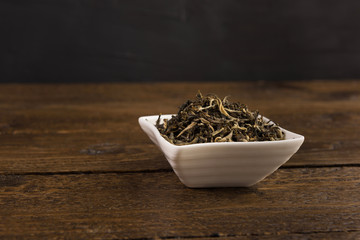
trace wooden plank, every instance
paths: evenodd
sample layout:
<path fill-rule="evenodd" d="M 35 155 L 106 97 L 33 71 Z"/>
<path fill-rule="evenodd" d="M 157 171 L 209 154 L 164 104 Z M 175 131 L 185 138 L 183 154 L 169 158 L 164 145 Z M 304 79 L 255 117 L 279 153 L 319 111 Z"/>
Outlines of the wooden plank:
<path fill-rule="evenodd" d="M 360 235 L 360 167 L 324 168 L 294 169 L 281 169 L 251 188 L 190 189 L 181 184 L 173 172 L 113 174 L 65 174 L 35 175 L 0 175 L 0 238 L 24 238 L 28 239 L 70 237 L 74 239 L 87 238 L 106 239 L 110 238 L 123 239 L 127 238 L 134 239 L 205 238 L 218 237 L 260 237 L 286 239 L 289 235 L 294 239 L 311 236 L 315 239 L 328 239 L 337 235 L 344 239 L 350 239 Z"/>
<path fill-rule="evenodd" d="M 220 96 L 231 95 L 232 100 L 247 103 L 251 109 L 256 109 L 289 130 L 303 134 L 306 139 L 300 150 L 285 166 L 360 165 L 360 129 L 358 125 L 360 121 L 360 84 L 356 80 L 341 82 L 328 81 L 288 82 L 267 83 L 269 82 L 188 83 L 124 84 L 85 84 L 41 85 L 1 84 L 0 92 L 0 173 L 60 172 L 81 171 L 150 171 L 170 168 L 162 154 L 150 141 L 138 126 L 137 120 L 138 116 L 165 113 L 176 113 L 178 107 L 185 99 L 192 98 L 199 88 L 204 93 L 214 92 Z"/>

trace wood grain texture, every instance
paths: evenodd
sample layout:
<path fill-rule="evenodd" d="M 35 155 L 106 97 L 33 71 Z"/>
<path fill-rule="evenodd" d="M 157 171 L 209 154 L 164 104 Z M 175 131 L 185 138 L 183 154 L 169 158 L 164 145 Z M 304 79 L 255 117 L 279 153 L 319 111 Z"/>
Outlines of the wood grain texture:
<path fill-rule="evenodd" d="M 0 238 L 17 238 L 36 239 L 40 238 L 103 239 L 151 239 L 196 238 L 238 237 L 256 239 L 301 239 L 305 238 L 318 239 L 341 237 L 343 239 L 353 239 L 360 234 L 360 168 L 355 167 L 291 169 L 280 169 L 268 178 L 251 188 L 190 189 L 183 186 L 173 172 L 112 174 L 82 174 L 52 175 L 12 175 L 0 176 L 0 220 Z"/>
<path fill-rule="evenodd" d="M 360 164 L 360 130 L 358 126 L 360 121 L 360 83 L 356 81 L 335 82 L 331 81 L 316 81 L 312 82 L 270 83 L 266 82 L 220 83 L 127 84 L 111 84 L 31 85 L 1 84 L 0 92 L 0 173 L 24 173 L 69 172 L 90 171 L 94 172 L 115 171 L 123 172 L 138 171 L 170 170 L 170 166 L 160 152 L 150 141 L 138 126 L 137 119 L 140 116 L 164 113 L 176 113 L 178 108 L 186 99 L 194 97 L 199 88 L 204 93 L 216 93 L 220 96 L 230 95 L 232 100 L 247 103 L 252 110 L 257 109 L 264 115 L 277 122 L 285 128 L 305 136 L 305 142 L 299 151 L 285 166 L 315 166 Z"/>
<path fill-rule="evenodd" d="M 360 82 L 356 80 L 350 81 L 324 81 L 299 82 L 260 82 L 112 84 L 0 84 L 0 239 L 130 239 L 135 240 L 182 239 L 360 239 L 360 141 Z M 176 113 L 179 105 L 196 94 L 197 90 L 207 93 L 216 93 L 222 97 L 230 94 L 232 100 L 247 103 L 252 110 L 256 109 L 285 128 L 305 136 L 305 142 L 297 154 L 279 170 L 251 188 L 188 189 L 180 182 L 161 153 L 142 132 L 137 122 L 139 116 L 163 113 Z"/>
<path fill-rule="evenodd" d="M 124 0 L 120 1 L 106 0 L 99 1 L 89 0 L 16 1 L 4 0 L 0 2 L 0 27 L 2 34 L 0 41 L 0 82 L 58 82 L 147 81 L 218 80 L 280 80 L 331 78 L 335 79 L 360 77 L 360 27 L 359 0 L 305 0 L 294 2 L 283 0 L 268 1 L 264 0 L 251 1 L 227 0 L 220 1 L 212 0 L 188 1 L 184 0 L 174 0 L 170 2 L 162 0 Z"/>

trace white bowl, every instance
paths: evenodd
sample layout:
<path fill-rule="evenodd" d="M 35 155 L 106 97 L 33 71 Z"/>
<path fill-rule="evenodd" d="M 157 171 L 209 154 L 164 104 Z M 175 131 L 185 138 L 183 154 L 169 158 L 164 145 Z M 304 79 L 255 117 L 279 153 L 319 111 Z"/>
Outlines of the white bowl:
<path fill-rule="evenodd" d="M 285 140 L 275 141 L 249 142 L 233 142 L 192 144 L 179 146 L 170 143 L 161 136 L 155 125 L 158 115 L 140 117 L 139 122 L 140 126 L 153 142 L 160 148 L 176 174 L 182 183 L 191 188 L 220 187 L 248 187 L 257 183 L 275 171 L 295 154 L 302 144 L 304 140 L 304 136 L 282 129 L 285 133 Z M 161 115 L 161 121 L 164 119 L 170 119 L 172 115 Z"/>

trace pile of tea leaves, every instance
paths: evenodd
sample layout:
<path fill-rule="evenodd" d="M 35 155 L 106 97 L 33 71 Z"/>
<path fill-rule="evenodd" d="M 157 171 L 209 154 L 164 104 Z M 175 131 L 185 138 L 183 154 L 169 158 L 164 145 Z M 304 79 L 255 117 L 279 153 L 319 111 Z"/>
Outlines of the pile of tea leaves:
<path fill-rule="evenodd" d="M 199 91 L 194 100 L 187 100 L 180 108 L 177 115 L 173 115 L 171 119 L 164 119 L 162 124 L 160 124 L 160 114 L 155 126 L 163 137 L 172 144 L 178 145 L 182 145 L 199 143 L 222 142 L 239 142 L 262 141 L 270 141 L 283 140 L 285 136 L 283 131 L 276 124 L 269 121 L 265 121 L 258 111 L 249 111 L 248 107 L 243 104 L 230 102 L 227 97 L 221 99 L 212 93 L 204 97 Z"/>

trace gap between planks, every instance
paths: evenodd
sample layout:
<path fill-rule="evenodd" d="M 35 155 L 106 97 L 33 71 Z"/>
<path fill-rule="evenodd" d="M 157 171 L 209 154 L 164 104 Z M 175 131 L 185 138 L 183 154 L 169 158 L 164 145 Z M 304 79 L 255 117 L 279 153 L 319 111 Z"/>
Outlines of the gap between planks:
<path fill-rule="evenodd" d="M 122 171 L 118 170 L 112 171 L 80 171 L 48 172 L 12 172 L 0 173 L 0 175 L 6 176 L 7 175 L 40 175 L 44 176 L 49 175 L 70 175 L 85 174 L 83 175 L 89 174 L 87 175 L 94 174 L 127 174 L 148 173 L 153 173 L 170 172 L 174 171 L 170 168 L 168 169 L 144 170 L 132 171 Z M 283 166 L 278 169 L 290 169 L 311 168 L 322 168 L 343 167 L 360 167 L 360 164 L 334 164 L 330 165 L 310 165 L 288 166 Z"/>
<path fill-rule="evenodd" d="M 245 235 L 233 234 L 213 233 L 209 235 L 200 236 L 190 236 L 192 235 L 186 236 L 162 236 L 138 238 L 124 238 L 124 240 L 157 240 L 180 239 L 220 239 L 247 239 L 250 237 L 261 237 L 262 239 L 266 239 L 279 238 L 288 236 L 299 235 L 303 238 L 304 238 L 304 234 L 306 236 L 311 236 L 311 235 L 316 238 L 315 236 L 318 234 L 342 234 L 353 235 L 354 239 L 358 236 L 360 235 L 360 231 L 358 230 L 348 230 L 346 231 L 322 231 L 300 232 L 288 232 L 284 233 L 287 235 L 279 234 L 280 235 L 269 234 L 243 234 Z"/>

